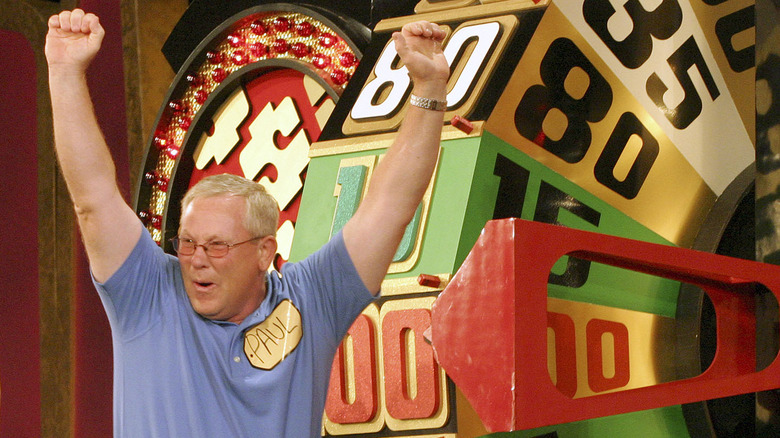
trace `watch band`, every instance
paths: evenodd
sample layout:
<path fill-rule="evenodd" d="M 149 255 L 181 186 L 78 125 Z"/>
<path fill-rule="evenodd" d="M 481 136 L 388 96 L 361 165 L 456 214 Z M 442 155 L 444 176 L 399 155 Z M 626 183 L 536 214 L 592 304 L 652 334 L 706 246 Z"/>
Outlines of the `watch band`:
<path fill-rule="evenodd" d="M 430 110 L 437 111 L 445 111 L 447 107 L 447 102 L 445 101 L 421 97 L 411 94 L 410 100 L 410 104 L 417 107 Z"/>

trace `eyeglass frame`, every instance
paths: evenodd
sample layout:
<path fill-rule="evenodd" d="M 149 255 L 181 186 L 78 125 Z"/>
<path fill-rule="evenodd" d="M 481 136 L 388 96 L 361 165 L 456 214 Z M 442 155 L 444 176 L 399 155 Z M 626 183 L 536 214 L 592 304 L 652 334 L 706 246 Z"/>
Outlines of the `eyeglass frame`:
<path fill-rule="evenodd" d="M 227 256 L 227 255 L 231 249 L 237 246 L 257 240 L 267 236 L 258 236 L 244 241 L 231 244 L 224 242 L 217 241 L 215 242 L 207 242 L 203 244 L 196 243 L 196 241 L 192 239 L 183 239 L 179 236 L 174 236 L 173 238 L 169 239 L 175 252 L 179 255 L 188 256 L 194 255 L 197 251 L 197 247 L 203 247 L 204 251 L 204 254 L 211 258 L 221 258 Z M 184 253 L 180 252 L 180 242 L 183 240 L 193 244 L 193 251 L 190 253 Z M 213 251 L 213 245 L 225 246 L 225 250 L 224 254 L 218 255 L 213 255 L 209 253 L 211 247 Z"/>

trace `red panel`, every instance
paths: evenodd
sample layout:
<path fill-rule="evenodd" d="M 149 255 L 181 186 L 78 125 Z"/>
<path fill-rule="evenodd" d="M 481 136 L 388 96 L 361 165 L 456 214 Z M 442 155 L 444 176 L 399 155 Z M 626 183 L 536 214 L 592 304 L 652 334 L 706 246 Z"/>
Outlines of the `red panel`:
<path fill-rule="evenodd" d="M 0 271 L 0 282 L 3 286 L 0 301 L 0 320 L 2 324 L 0 331 L 0 436 L 40 436 L 40 367 L 38 253 L 37 148 L 37 74 L 34 53 L 30 44 L 23 35 L 0 29 L 0 59 L 2 63 L 0 70 L 0 82 L 2 86 L 0 102 L 0 183 L 0 205 L 2 209 L 0 216 L 0 251 L 4 263 Z"/>
<path fill-rule="evenodd" d="M 771 389 L 780 387 L 780 360 L 755 373 L 755 325 L 753 283 L 761 283 L 776 295 L 780 289 L 780 267 L 696 251 L 632 240 L 517 219 L 488 222 L 476 245 L 451 282 L 434 303 L 432 310 L 432 342 L 440 363 L 471 403 L 490 431 L 526 429 Z M 712 300 L 717 318 L 717 351 L 711 367 L 697 377 L 640 388 L 574 399 L 555 387 L 547 372 L 547 278 L 554 263 L 565 254 L 700 286 Z M 613 330 L 617 356 L 628 356 L 617 351 L 626 342 L 618 329 L 605 326 L 591 328 L 594 334 Z M 626 365 L 617 360 L 614 379 L 626 379 Z M 508 334 L 513 335 L 513 342 L 493 343 L 484 340 L 504 338 Z M 601 382 L 610 385 L 610 380 L 601 375 Z"/>
<path fill-rule="evenodd" d="M 512 339 L 515 329 L 514 295 L 515 281 L 515 254 L 511 238 L 514 228 L 513 223 L 508 221 L 490 222 L 490 231 L 485 230 L 460 269 L 434 303 L 432 310 L 431 338 L 437 360 L 467 398 L 485 425 L 496 430 L 509 430 L 513 422 L 513 377 L 515 366 L 515 350 L 510 343 L 493 342 L 497 339 Z M 537 375 L 548 376 L 545 353 L 543 367 L 530 371 Z M 546 291 L 544 296 L 535 297 L 540 303 L 526 303 L 536 308 L 543 305 L 546 311 Z M 502 243 L 494 235 L 506 238 Z M 538 321 L 546 323 L 546 317 Z M 546 326 L 544 339 L 546 343 Z"/>

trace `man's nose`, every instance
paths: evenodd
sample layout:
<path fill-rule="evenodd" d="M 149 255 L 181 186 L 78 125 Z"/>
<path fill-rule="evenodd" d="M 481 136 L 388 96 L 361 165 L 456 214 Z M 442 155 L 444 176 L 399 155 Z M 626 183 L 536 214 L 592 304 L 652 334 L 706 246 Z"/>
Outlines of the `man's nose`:
<path fill-rule="evenodd" d="M 194 253 L 191 256 L 191 263 L 196 266 L 203 266 L 208 265 L 209 261 L 209 257 L 206 253 L 206 247 L 203 245 L 196 245 Z"/>

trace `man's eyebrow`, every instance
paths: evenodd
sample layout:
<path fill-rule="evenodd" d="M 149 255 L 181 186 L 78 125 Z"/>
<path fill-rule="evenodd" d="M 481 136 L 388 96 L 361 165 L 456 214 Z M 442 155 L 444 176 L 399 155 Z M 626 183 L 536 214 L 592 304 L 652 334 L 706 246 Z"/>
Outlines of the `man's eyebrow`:
<path fill-rule="evenodd" d="M 212 243 L 228 243 L 228 240 L 223 237 L 217 236 L 211 236 L 203 240 L 202 239 L 203 244 Z M 194 238 L 190 234 L 185 231 L 180 230 L 178 234 L 178 238 L 190 240 L 197 242 L 201 242 L 199 240 Z"/>

